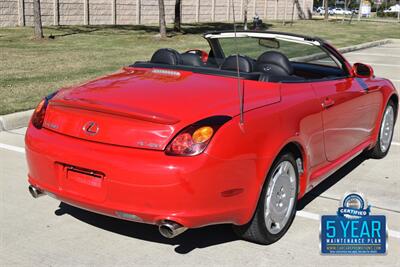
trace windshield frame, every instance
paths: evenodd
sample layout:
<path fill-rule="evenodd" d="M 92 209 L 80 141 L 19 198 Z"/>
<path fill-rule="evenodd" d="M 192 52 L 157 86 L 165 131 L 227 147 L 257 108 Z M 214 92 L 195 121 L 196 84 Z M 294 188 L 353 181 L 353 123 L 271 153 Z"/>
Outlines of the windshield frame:
<path fill-rule="evenodd" d="M 203 36 L 208 42 L 213 53 L 216 59 L 223 60 L 225 57 L 223 50 L 219 41 L 219 39 L 224 38 L 256 38 L 260 39 L 267 38 L 276 38 L 274 39 L 290 42 L 308 45 L 315 46 L 322 50 L 329 57 L 338 64 L 337 68 L 341 68 L 345 73 L 347 78 L 352 76 L 351 67 L 350 63 L 331 45 L 322 39 L 317 37 L 312 37 L 303 35 L 270 31 L 236 31 L 238 32 L 230 31 L 215 31 L 213 32 L 206 32 Z M 313 64 L 312 62 L 307 64 Z"/>

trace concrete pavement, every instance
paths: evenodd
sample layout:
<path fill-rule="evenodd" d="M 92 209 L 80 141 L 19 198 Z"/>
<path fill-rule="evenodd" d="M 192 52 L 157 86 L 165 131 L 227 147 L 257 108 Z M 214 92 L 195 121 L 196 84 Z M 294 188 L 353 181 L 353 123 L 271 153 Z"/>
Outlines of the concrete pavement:
<path fill-rule="evenodd" d="M 156 266 L 205 265 L 212 266 L 216 265 L 283 266 L 399 266 L 400 236 L 400 130 L 398 122 L 392 147 L 388 156 L 382 160 L 364 160 L 360 157 L 356 158 L 315 189 L 300 202 L 298 215 L 288 233 L 278 242 L 270 246 L 262 246 L 239 240 L 234 235 L 229 225 L 212 226 L 187 231 L 176 239 L 169 240 L 160 236 L 156 227 L 119 220 L 81 210 L 67 205 L 60 205 L 59 201 L 46 197 L 35 200 L 28 194 L 26 176 L 27 171 L 23 149 L 25 128 L 0 133 L 0 266 L 71 266 L 82 265 L 113 266 L 152 265 Z M 319 252 L 319 215 L 334 214 L 344 193 L 350 190 L 358 190 L 364 193 L 372 206 L 373 214 L 386 214 L 390 230 L 388 255 L 384 256 L 353 256 L 321 256 Z M 400 44 L 388 44 L 383 46 L 350 53 L 345 55 L 350 61 L 371 63 L 378 75 L 396 80 L 395 85 L 400 89 L 400 57 Z"/>

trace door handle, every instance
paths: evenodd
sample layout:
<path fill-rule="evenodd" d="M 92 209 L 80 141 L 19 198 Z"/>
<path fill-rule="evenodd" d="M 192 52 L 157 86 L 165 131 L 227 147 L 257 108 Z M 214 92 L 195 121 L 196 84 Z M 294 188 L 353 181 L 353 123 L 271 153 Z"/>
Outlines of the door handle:
<path fill-rule="evenodd" d="M 334 105 L 335 103 L 336 102 L 332 99 L 328 97 L 327 98 L 326 97 L 322 103 L 322 107 L 325 109 L 326 109 Z"/>

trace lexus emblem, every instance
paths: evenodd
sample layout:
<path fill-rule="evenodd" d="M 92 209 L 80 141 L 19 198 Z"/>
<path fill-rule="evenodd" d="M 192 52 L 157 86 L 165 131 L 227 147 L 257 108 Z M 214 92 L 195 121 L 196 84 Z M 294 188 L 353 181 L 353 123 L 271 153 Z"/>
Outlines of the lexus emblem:
<path fill-rule="evenodd" d="M 97 134 L 99 130 L 99 126 L 95 122 L 91 121 L 89 122 L 88 122 L 83 126 L 83 130 L 86 134 L 91 135 L 92 135 L 92 136 Z"/>

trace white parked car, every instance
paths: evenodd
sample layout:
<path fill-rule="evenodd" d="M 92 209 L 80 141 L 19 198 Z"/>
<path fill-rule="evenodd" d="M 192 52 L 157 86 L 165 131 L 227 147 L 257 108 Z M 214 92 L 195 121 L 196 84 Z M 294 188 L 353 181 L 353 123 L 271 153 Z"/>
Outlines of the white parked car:
<path fill-rule="evenodd" d="M 399 4 L 395 4 L 397 5 L 392 6 L 382 12 L 386 13 L 395 13 L 400 12 L 400 6 Z"/>
<path fill-rule="evenodd" d="M 352 13 L 350 10 L 346 10 L 342 8 L 336 8 L 334 9 L 333 10 L 334 14 L 337 15 L 351 15 Z"/>
<path fill-rule="evenodd" d="M 328 14 L 330 15 L 334 15 L 334 13 L 333 9 L 328 9 Z M 324 15 L 325 14 L 325 10 L 322 8 L 319 12 L 320 15 Z"/>

